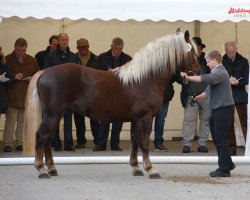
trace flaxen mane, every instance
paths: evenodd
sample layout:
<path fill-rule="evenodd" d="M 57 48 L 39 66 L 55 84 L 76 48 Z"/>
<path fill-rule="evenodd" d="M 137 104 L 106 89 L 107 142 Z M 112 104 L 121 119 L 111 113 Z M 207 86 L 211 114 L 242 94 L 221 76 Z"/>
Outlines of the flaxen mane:
<path fill-rule="evenodd" d="M 164 37 L 159 38 L 151 42 L 145 47 L 135 54 L 132 61 L 126 64 L 121 67 L 114 70 L 115 72 L 124 84 L 135 83 L 140 83 L 143 79 L 148 77 L 151 73 L 155 74 L 158 73 L 162 73 L 165 69 L 170 67 L 172 72 L 174 72 L 182 59 L 187 56 L 187 44 L 184 38 L 184 33 L 178 33 L 173 35 L 168 35 Z"/>

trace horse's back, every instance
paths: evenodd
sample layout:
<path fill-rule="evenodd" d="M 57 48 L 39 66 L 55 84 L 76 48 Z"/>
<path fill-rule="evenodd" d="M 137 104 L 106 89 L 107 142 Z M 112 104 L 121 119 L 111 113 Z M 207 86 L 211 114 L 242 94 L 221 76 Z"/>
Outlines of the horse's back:
<path fill-rule="evenodd" d="M 38 87 L 39 93 L 43 107 L 52 109 L 54 104 L 54 110 L 60 110 L 61 106 L 71 108 L 74 110 L 77 110 L 85 114 L 87 109 L 90 109 L 95 106 L 101 102 L 104 103 L 105 96 L 110 97 L 110 92 L 107 96 L 105 91 L 109 91 L 112 86 L 116 85 L 120 85 L 118 80 L 113 73 L 109 72 L 86 67 L 76 64 L 67 63 L 67 64 L 60 65 L 54 66 L 45 70 L 43 76 L 41 76 L 38 83 Z"/>

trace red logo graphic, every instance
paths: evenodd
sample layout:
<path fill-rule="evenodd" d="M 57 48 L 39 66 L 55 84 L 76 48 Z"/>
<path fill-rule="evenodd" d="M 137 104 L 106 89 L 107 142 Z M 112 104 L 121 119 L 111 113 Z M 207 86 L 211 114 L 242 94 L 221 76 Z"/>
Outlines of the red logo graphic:
<path fill-rule="evenodd" d="M 228 13 L 229 14 L 242 13 L 242 14 L 245 13 L 250 13 L 250 9 L 248 10 L 249 9 L 239 8 L 238 9 L 234 8 L 231 7 Z"/>

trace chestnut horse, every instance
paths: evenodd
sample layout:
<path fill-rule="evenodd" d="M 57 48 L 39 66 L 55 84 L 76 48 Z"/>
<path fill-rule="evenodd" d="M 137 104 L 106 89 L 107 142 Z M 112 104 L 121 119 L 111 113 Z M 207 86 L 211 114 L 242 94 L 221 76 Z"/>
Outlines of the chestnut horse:
<path fill-rule="evenodd" d="M 39 172 L 39 178 L 47 178 L 58 175 L 53 159 L 51 148 L 51 143 L 52 137 L 66 109 L 70 109 L 79 112 L 92 119 L 100 121 L 115 122 L 131 122 L 131 138 L 132 148 L 130 158 L 130 164 L 133 170 L 133 175 L 138 176 L 144 175 L 138 164 L 137 151 L 139 147 L 142 152 L 144 170 L 149 173 L 149 178 L 160 178 L 159 174 L 152 166 L 149 156 L 149 142 L 153 118 L 160 110 L 163 100 L 164 91 L 171 76 L 177 70 L 184 71 L 184 66 L 192 66 L 197 68 L 198 64 L 195 57 L 196 53 L 193 49 L 194 43 L 190 41 L 188 31 L 184 34 L 180 32 L 175 34 L 159 38 L 151 42 L 145 47 L 135 54 L 133 60 L 119 68 L 108 71 L 104 71 L 93 69 L 70 63 L 56 66 L 40 71 L 34 75 L 29 85 L 27 96 L 24 129 L 24 155 L 35 155 L 35 167 Z M 45 155 L 46 168 L 44 165 L 43 156 Z"/>

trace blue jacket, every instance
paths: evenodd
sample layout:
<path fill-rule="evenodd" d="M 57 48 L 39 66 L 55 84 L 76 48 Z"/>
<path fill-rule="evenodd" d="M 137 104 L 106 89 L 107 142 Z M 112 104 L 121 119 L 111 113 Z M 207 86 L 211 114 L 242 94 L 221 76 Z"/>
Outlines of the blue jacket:
<path fill-rule="evenodd" d="M 98 69 L 103 70 L 108 70 L 109 68 L 113 69 L 117 67 L 119 67 L 125 64 L 131 60 L 132 60 L 132 57 L 127 54 L 126 55 L 123 51 L 121 54 L 118 59 L 118 66 L 116 66 L 115 61 L 115 59 L 112 54 L 112 50 L 110 48 L 110 50 L 99 55 L 98 59 L 99 61 L 99 65 Z"/>
<path fill-rule="evenodd" d="M 57 65 L 63 64 L 66 63 L 74 63 L 79 64 L 79 63 L 76 56 L 73 52 L 72 53 L 68 47 L 66 51 L 67 52 L 63 52 L 60 48 L 59 46 L 58 46 L 56 51 L 52 52 L 51 52 L 46 56 L 44 64 L 44 69 Z"/>
<path fill-rule="evenodd" d="M 40 70 L 41 69 L 44 69 L 44 64 L 46 56 L 50 53 L 50 46 L 49 46 L 45 49 L 47 50 L 41 51 L 39 51 L 35 56 L 36 59 L 39 65 Z"/>

